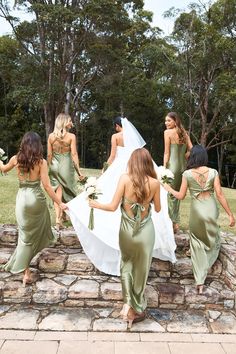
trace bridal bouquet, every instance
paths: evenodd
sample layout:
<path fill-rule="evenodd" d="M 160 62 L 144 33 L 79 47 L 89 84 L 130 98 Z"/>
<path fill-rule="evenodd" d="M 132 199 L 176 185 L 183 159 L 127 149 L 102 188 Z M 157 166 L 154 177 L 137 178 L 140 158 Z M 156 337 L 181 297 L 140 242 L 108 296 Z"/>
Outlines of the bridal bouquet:
<path fill-rule="evenodd" d="M 4 150 L 0 148 L 0 159 L 1 161 L 5 161 L 7 158 L 6 154 L 5 156 L 5 151 Z"/>
<path fill-rule="evenodd" d="M 88 177 L 85 185 L 84 190 L 87 195 L 88 198 L 93 199 L 93 200 L 98 199 L 98 195 L 102 193 L 100 191 L 97 187 L 97 181 L 96 177 Z M 94 210 L 95 209 L 91 208 L 90 212 L 88 228 L 92 230 L 94 229 Z"/>
<path fill-rule="evenodd" d="M 6 157 L 5 152 L 1 147 L 0 149 L 0 161 L 4 161 L 7 159 L 7 155 Z M 4 175 L 1 170 L 0 169 L 0 174 L 3 175 Z"/>
<path fill-rule="evenodd" d="M 161 167 L 158 167 L 158 180 L 163 184 L 168 183 L 166 184 L 171 184 L 174 179 L 174 174 L 168 169 L 163 166 L 159 166 Z"/>

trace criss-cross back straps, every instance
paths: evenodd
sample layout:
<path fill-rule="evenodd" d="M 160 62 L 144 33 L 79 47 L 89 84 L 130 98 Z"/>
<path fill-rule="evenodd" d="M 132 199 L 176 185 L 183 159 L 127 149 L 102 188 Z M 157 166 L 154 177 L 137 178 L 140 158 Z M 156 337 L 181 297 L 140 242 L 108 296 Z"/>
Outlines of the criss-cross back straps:
<path fill-rule="evenodd" d="M 192 171 L 192 172 L 197 174 L 198 176 L 198 178 L 196 179 L 193 177 L 201 187 L 202 188 L 204 188 L 206 184 L 207 180 L 207 178 L 205 176 L 206 173 L 209 173 L 209 168 L 207 171 L 203 172 Z"/>

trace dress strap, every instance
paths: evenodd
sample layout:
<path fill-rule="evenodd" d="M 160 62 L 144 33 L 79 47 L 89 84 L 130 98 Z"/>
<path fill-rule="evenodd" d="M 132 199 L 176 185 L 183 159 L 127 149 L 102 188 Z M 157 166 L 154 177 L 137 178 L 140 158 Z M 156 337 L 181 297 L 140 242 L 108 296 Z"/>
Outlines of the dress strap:
<path fill-rule="evenodd" d="M 142 221 L 141 216 L 141 214 L 144 210 L 145 212 L 145 207 L 139 203 L 133 203 L 130 208 L 133 212 L 135 221 L 133 228 L 133 236 L 137 233 L 140 228 L 141 222 Z"/>

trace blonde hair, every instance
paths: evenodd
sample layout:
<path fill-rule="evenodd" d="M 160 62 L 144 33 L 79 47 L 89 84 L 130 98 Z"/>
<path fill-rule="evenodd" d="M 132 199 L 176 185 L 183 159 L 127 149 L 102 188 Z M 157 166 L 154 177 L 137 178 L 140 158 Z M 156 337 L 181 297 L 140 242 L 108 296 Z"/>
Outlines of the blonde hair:
<path fill-rule="evenodd" d="M 155 173 L 153 162 L 150 154 L 148 150 L 144 148 L 139 148 L 134 150 L 128 162 L 128 174 L 133 184 L 134 189 L 134 193 L 137 199 L 137 202 L 142 203 L 149 197 L 150 191 L 150 186 L 148 181 L 148 191 L 147 188 L 147 177 L 157 178 L 156 171 Z"/>
<path fill-rule="evenodd" d="M 64 113 L 60 113 L 57 117 L 55 121 L 54 129 L 53 134 L 54 134 L 56 138 L 58 138 L 62 139 L 65 135 L 67 131 L 67 130 L 66 126 L 71 119 L 70 115 Z"/>

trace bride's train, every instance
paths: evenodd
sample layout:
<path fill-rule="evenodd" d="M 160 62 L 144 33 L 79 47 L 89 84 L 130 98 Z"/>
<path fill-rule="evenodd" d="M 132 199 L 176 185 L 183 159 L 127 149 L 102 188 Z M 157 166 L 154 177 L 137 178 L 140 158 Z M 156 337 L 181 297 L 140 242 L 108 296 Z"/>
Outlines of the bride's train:
<path fill-rule="evenodd" d="M 114 212 L 106 212 L 98 209 L 94 209 L 94 230 L 88 229 L 90 209 L 87 198 L 86 193 L 83 192 L 68 203 L 69 210 L 68 212 L 75 230 L 78 236 L 85 253 L 94 265 L 102 272 L 113 275 L 120 275 L 119 227 L 120 228 L 121 213 L 119 208 Z M 175 251 L 176 246 L 173 232 L 172 223 L 168 215 L 167 193 L 161 186 L 161 210 L 158 214 L 152 208 L 152 217 L 155 229 L 155 243 L 153 253 L 153 257 L 163 260 L 172 262 L 176 262 Z M 117 147 L 117 153 L 114 161 L 106 171 L 97 181 L 98 187 L 102 193 L 99 197 L 98 201 L 104 204 L 111 201 L 116 189 L 120 176 L 125 173 L 128 160 L 133 150 L 141 146 L 135 146 L 132 140 L 133 149 L 125 144 L 125 147 Z"/>

